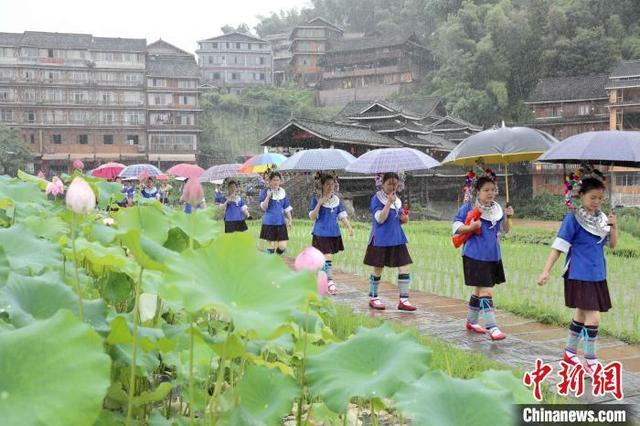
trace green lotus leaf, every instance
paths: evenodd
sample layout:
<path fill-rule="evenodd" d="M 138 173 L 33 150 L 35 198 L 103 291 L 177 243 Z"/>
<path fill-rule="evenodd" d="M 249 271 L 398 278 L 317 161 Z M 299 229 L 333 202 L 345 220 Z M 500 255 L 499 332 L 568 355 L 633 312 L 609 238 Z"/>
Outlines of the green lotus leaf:
<path fill-rule="evenodd" d="M 134 281 L 129 275 L 119 272 L 108 272 L 97 281 L 104 299 L 112 305 L 128 304 L 134 293 Z"/>
<path fill-rule="evenodd" d="M 240 382 L 233 392 L 238 405 L 226 413 L 223 418 L 223 424 L 236 425 L 280 425 L 283 417 L 290 413 L 294 401 L 298 393 L 298 387 L 293 379 L 283 374 L 279 370 L 256 366 L 249 366 Z"/>
<path fill-rule="evenodd" d="M 112 243 L 116 238 L 118 234 L 118 230 L 112 227 L 96 223 L 88 229 L 87 235 L 87 239 L 91 241 L 96 241 L 104 245 L 108 245 Z"/>
<path fill-rule="evenodd" d="M 510 371 L 486 370 L 476 378 L 483 383 L 498 390 L 506 390 L 511 392 L 514 404 L 534 404 L 538 403 L 534 397 L 530 389 L 524 386 L 522 380 L 517 378 Z"/>
<path fill-rule="evenodd" d="M 49 182 L 45 179 L 29 174 L 19 169 L 17 173 L 17 178 L 25 182 L 35 183 L 41 191 L 45 190 Z"/>
<path fill-rule="evenodd" d="M 49 273 L 42 276 L 36 277 L 12 276 L 11 282 L 0 290 L 0 310 L 8 313 L 11 324 L 18 328 L 27 326 L 37 320 L 47 319 L 53 316 L 61 309 L 66 309 L 78 315 L 79 310 L 78 297 L 70 287 L 63 283 L 58 273 Z M 85 321 L 99 331 L 103 331 L 106 327 L 107 308 L 102 300 L 83 300 Z"/>
<path fill-rule="evenodd" d="M 171 217 L 172 223 L 186 234 L 190 238 L 202 245 L 211 241 L 219 234 L 219 228 L 216 222 L 211 218 L 213 214 L 211 209 L 197 209 L 189 215 L 179 210 L 174 211 Z"/>
<path fill-rule="evenodd" d="M 138 350 L 136 356 L 136 375 L 141 376 L 146 376 L 152 373 L 159 367 L 160 363 L 159 355 L 157 351 L 146 352 Z M 113 367 L 130 369 L 132 357 L 132 345 L 113 345 L 109 347 L 109 354 L 113 360 L 115 366 Z"/>
<path fill-rule="evenodd" d="M 12 271 L 27 275 L 39 275 L 47 269 L 59 269 L 62 265 L 62 257 L 56 245 L 45 240 L 37 238 L 30 230 L 23 225 L 19 224 L 5 229 L 0 229 L 0 240 L 4 249 L 5 254 L 11 267 Z"/>
<path fill-rule="evenodd" d="M 142 393 L 134 398 L 133 402 L 134 406 L 139 406 L 150 403 L 160 401 L 166 398 L 172 388 L 171 383 L 163 382 L 156 389 L 152 391 L 147 391 Z"/>
<path fill-rule="evenodd" d="M 118 237 L 122 244 L 128 248 L 133 256 L 140 265 L 146 269 L 162 271 L 166 270 L 166 266 L 164 260 L 168 257 L 168 253 L 173 253 L 169 250 L 164 248 L 158 244 L 151 240 L 142 236 L 139 231 L 132 229 L 123 234 L 119 234 Z"/>
<path fill-rule="evenodd" d="M 45 204 L 47 200 L 43 193 L 47 186 L 48 182 L 44 180 L 44 188 L 40 187 L 42 180 L 34 176 L 31 176 L 25 173 L 23 176 L 34 178 L 35 180 L 28 179 L 26 180 L 9 178 L 5 176 L 0 176 L 0 198 L 8 198 L 12 200 L 17 204 L 30 203 Z"/>
<path fill-rule="evenodd" d="M 181 252 L 189 247 L 189 238 L 186 233 L 179 228 L 174 227 L 169 230 L 168 238 L 164 245 L 164 247 L 173 251 L 177 252 Z"/>
<path fill-rule="evenodd" d="M 80 322 L 72 313 L 63 310 L 47 320 L 39 321 L 17 330 L 0 334 L 0 409 L 3 424 L 14 425 L 46 424 L 55 425 L 93 424 L 102 411 L 102 402 L 110 383 L 110 359 L 104 352 L 102 340 L 89 326 Z"/>
<path fill-rule="evenodd" d="M 32 233 L 38 237 L 44 238 L 50 241 L 55 241 L 60 235 L 69 234 L 69 226 L 60 218 L 56 216 L 52 216 L 51 214 L 41 214 L 36 216 L 37 215 L 30 216 L 21 220 L 20 223 L 26 226 Z"/>
<path fill-rule="evenodd" d="M 332 344 L 320 354 L 308 357 L 305 374 L 312 394 L 321 396 L 323 400 L 332 411 L 344 413 L 351 398 L 360 397 L 370 400 L 376 398 L 390 398 L 403 386 L 416 380 L 426 372 L 430 350 L 416 342 L 414 338 L 407 332 L 399 334 L 393 331 L 387 323 L 380 327 L 372 329 L 360 328 L 356 335 L 344 342 Z"/>
<path fill-rule="evenodd" d="M 228 359 L 232 359 L 243 355 L 245 351 L 245 347 L 243 341 L 235 334 L 231 334 L 223 337 L 220 341 L 212 344 L 213 350 L 222 358 Z"/>
<path fill-rule="evenodd" d="M 122 201 L 123 195 L 121 191 L 122 187 L 121 185 L 117 183 L 101 180 L 93 183 L 94 191 L 98 190 L 97 191 L 97 203 L 99 207 L 103 209 L 110 205 L 114 201 L 118 202 Z"/>
<path fill-rule="evenodd" d="M 293 274 L 279 257 L 259 253 L 255 248 L 255 241 L 252 236 L 245 234 L 226 234 L 216 239 L 214 243 L 206 247 L 195 250 L 186 250 L 167 259 L 169 270 L 160 289 L 160 295 L 163 299 L 183 301 L 185 308 L 188 312 L 195 313 L 206 307 L 214 307 L 221 313 L 232 320 L 236 330 L 242 332 L 253 331 L 265 338 L 290 317 L 293 309 L 300 305 L 309 293 L 315 291 L 315 283 L 310 274 Z"/>
<path fill-rule="evenodd" d="M 97 275 L 101 275 L 105 272 L 105 268 L 122 271 L 127 270 L 133 273 L 135 264 L 125 255 L 125 251 L 121 248 L 116 246 L 112 246 L 106 247 L 99 243 L 95 242 L 91 242 L 83 238 L 79 238 L 75 240 L 78 264 L 81 264 L 87 261 L 93 266 L 92 271 Z M 65 257 L 71 261 L 73 258 L 73 252 L 70 246 L 64 252 Z"/>
<path fill-rule="evenodd" d="M 148 352 L 154 350 L 158 350 L 162 352 L 169 352 L 175 348 L 176 344 L 175 340 L 169 339 L 166 337 L 161 329 L 145 327 L 138 327 L 138 343 L 139 347 Z M 133 324 L 128 322 L 124 316 L 121 315 L 114 318 L 111 322 L 111 329 L 106 342 L 113 345 L 118 344 L 132 344 L 133 340 Z"/>
<path fill-rule="evenodd" d="M 3 247 L 0 244 L 0 287 L 4 285 L 8 282 L 9 276 L 11 272 L 11 266 L 8 258 Z"/>
<path fill-rule="evenodd" d="M 509 425 L 514 424 L 513 400 L 508 390 L 497 390 L 493 386 L 489 386 L 477 379 L 467 380 L 450 377 L 438 371 L 429 373 L 416 382 L 406 386 L 393 397 L 396 407 L 411 419 L 414 424 L 435 424 L 445 426 L 467 424 L 492 426 Z"/>
<path fill-rule="evenodd" d="M 114 214 L 118 229 L 124 232 L 135 230 L 141 233 L 142 236 L 152 240 L 161 245 L 167 240 L 169 230 L 171 226 L 169 219 L 165 214 L 161 205 L 157 203 L 143 206 L 136 206 L 120 210 Z"/>

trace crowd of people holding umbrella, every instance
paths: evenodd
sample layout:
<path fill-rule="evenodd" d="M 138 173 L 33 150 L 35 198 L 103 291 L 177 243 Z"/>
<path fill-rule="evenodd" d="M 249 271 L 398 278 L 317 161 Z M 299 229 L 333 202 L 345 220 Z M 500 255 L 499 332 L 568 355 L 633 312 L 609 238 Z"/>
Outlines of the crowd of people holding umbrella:
<path fill-rule="evenodd" d="M 602 131 L 579 134 L 560 142 L 542 131 L 523 127 L 507 127 L 503 125 L 471 136 L 459 144 L 441 163 L 420 151 L 405 147 L 372 150 L 357 158 L 345 151 L 335 148 L 302 150 L 289 157 L 266 151 L 240 164 L 217 165 L 206 170 L 192 164 L 180 164 L 163 172 L 149 164 L 126 166 L 116 163 L 107 163 L 93 170 L 91 175 L 123 183 L 124 206 L 130 205 L 136 194 L 166 203 L 172 190 L 166 176 L 171 175 L 186 180 L 181 197 L 186 214 L 206 205 L 200 182 L 212 182 L 224 186 L 223 191 L 216 189 L 213 202 L 224 212 L 225 232 L 245 232 L 248 228 L 245 221 L 249 216 L 246 199 L 241 196 L 239 179 L 248 178 L 256 180 L 261 190 L 258 199 L 263 214 L 260 238 L 267 241 L 267 252 L 280 255 L 286 252 L 289 230 L 293 224 L 292 207 L 286 191 L 282 186 L 283 173 L 315 173 L 316 193 L 312 194 L 307 214 L 313 222 L 310 244 L 324 255 L 324 271 L 328 278 L 328 293 L 335 294 L 340 290 L 332 275 L 333 256 L 344 250 L 341 227 L 354 234 L 346 210 L 338 192 L 338 173 L 343 172 L 358 173 L 376 177 L 369 206 L 372 227 L 362 262 L 370 267 L 368 303 L 371 309 L 382 310 L 387 307 L 378 295 L 383 268 L 397 268 L 398 310 L 415 311 L 409 292 L 412 280 L 409 242 L 402 227 L 409 222 L 409 211 L 400 198 L 406 173 L 429 170 L 444 164 L 454 164 L 468 169 L 464 183 L 465 200 L 452 220 L 452 241 L 455 247 L 460 247 L 464 282 L 471 289 L 465 327 L 469 332 L 483 334 L 495 342 L 506 337 L 497 324 L 493 301 L 495 286 L 507 282 L 502 262 L 500 236 L 510 231 L 514 210 L 509 201 L 508 164 L 535 161 L 582 166 L 565 181 L 567 191 L 565 203 L 569 209 L 562 223 L 546 264 L 542 265 L 538 285 L 545 285 L 554 264 L 562 254 L 566 255 L 564 271 L 565 306 L 575 309 L 563 358 L 566 363 L 578 364 L 577 346 L 583 340 L 587 372 L 596 368 L 596 344 L 600 314 L 611 309 L 603 246 L 615 247 L 618 241 L 617 222 L 615 212 L 604 213 L 607 185 L 605 177 L 595 166 L 615 166 L 638 167 L 640 163 L 640 132 L 622 131 Z M 497 202 L 498 184 L 492 165 L 500 165 L 504 168 L 506 204 L 502 206 Z M 575 192 L 582 202 L 576 207 L 571 200 Z M 140 189 L 130 183 L 140 181 Z"/>

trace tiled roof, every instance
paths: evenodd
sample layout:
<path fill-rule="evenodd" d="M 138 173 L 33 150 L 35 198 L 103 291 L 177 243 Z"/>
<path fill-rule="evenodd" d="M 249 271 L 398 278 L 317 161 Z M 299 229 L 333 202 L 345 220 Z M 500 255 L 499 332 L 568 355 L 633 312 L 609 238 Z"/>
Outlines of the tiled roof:
<path fill-rule="evenodd" d="M 613 70 L 609 76 L 611 78 L 634 77 L 640 77 L 640 58 L 635 60 L 621 61 Z"/>
<path fill-rule="evenodd" d="M 200 42 L 224 41 L 235 42 L 247 42 L 268 43 L 264 40 L 252 35 L 238 32 L 229 33 L 199 41 Z"/>
<path fill-rule="evenodd" d="M 57 33 L 49 32 L 25 31 L 23 34 L 15 33 L 0 33 L 0 45 L 32 47 L 58 49 L 81 49 L 107 51 L 127 51 L 144 52 L 146 48 L 146 39 L 94 37 L 89 34 Z"/>
<path fill-rule="evenodd" d="M 440 97 L 431 96 L 433 97 L 407 98 L 400 98 L 392 100 L 362 101 L 353 101 L 346 105 L 338 114 L 334 119 L 334 121 L 344 122 L 349 121 L 349 117 L 356 117 L 361 114 L 366 114 L 368 109 L 378 104 L 384 109 L 388 109 L 394 112 L 397 112 L 412 116 L 421 117 L 426 117 L 430 114 L 441 104 L 443 99 Z"/>
<path fill-rule="evenodd" d="M 291 126 L 296 126 L 302 129 L 317 135 L 322 138 L 331 142 L 353 144 L 370 145 L 378 147 L 396 147 L 400 144 L 393 139 L 364 127 L 351 125 L 343 125 L 335 123 L 296 118 L 291 120 L 284 126 L 276 132 L 263 140 L 262 145 L 267 145 L 270 140 Z"/>
<path fill-rule="evenodd" d="M 162 56 L 150 55 L 147 59 L 146 65 L 147 69 L 147 74 L 151 77 L 185 78 L 199 78 L 200 75 L 199 68 L 193 57 L 160 55 Z"/>
<path fill-rule="evenodd" d="M 608 97 L 605 88 L 608 81 L 608 75 L 595 75 L 593 76 L 582 76 L 549 78 L 540 80 L 533 91 L 528 98 L 526 102 L 550 102 L 566 100 L 599 99 Z"/>
<path fill-rule="evenodd" d="M 453 150 L 457 145 L 441 136 L 434 134 L 427 134 L 423 135 L 397 136 L 394 138 L 403 144 L 413 147 L 429 147 L 449 151 Z"/>

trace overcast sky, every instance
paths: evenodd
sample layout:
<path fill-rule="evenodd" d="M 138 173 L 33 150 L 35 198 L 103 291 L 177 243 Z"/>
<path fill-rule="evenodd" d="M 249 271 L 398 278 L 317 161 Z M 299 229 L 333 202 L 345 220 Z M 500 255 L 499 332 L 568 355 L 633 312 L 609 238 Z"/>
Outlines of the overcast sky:
<path fill-rule="evenodd" d="M 197 49 L 197 41 L 222 34 L 219 29 L 226 24 L 236 26 L 244 22 L 253 29 L 257 22 L 256 15 L 267 15 L 276 10 L 307 7 L 307 0 L 181 0 L 173 1 L 149 0 L 0 0 L 0 32 L 46 31 L 53 32 L 82 33 L 105 37 L 146 38 L 148 43 L 152 42 L 160 38 L 192 53 Z"/>

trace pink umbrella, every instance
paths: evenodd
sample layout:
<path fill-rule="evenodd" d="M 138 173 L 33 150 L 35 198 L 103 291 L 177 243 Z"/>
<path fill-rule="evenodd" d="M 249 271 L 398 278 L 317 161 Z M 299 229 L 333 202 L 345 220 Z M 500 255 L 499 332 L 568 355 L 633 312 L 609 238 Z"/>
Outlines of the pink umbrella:
<path fill-rule="evenodd" d="M 180 163 L 168 169 L 166 173 L 171 175 L 188 178 L 194 177 L 197 178 L 204 173 L 204 169 L 197 165 L 185 163 Z"/>
<path fill-rule="evenodd" d="M 126 166 L 122 164 L 114 162 L 109 162 L 98 167 L 91 172 L 92 176 L 106 179 L 111 180 L 118 176 L 118 175 Z"/>

